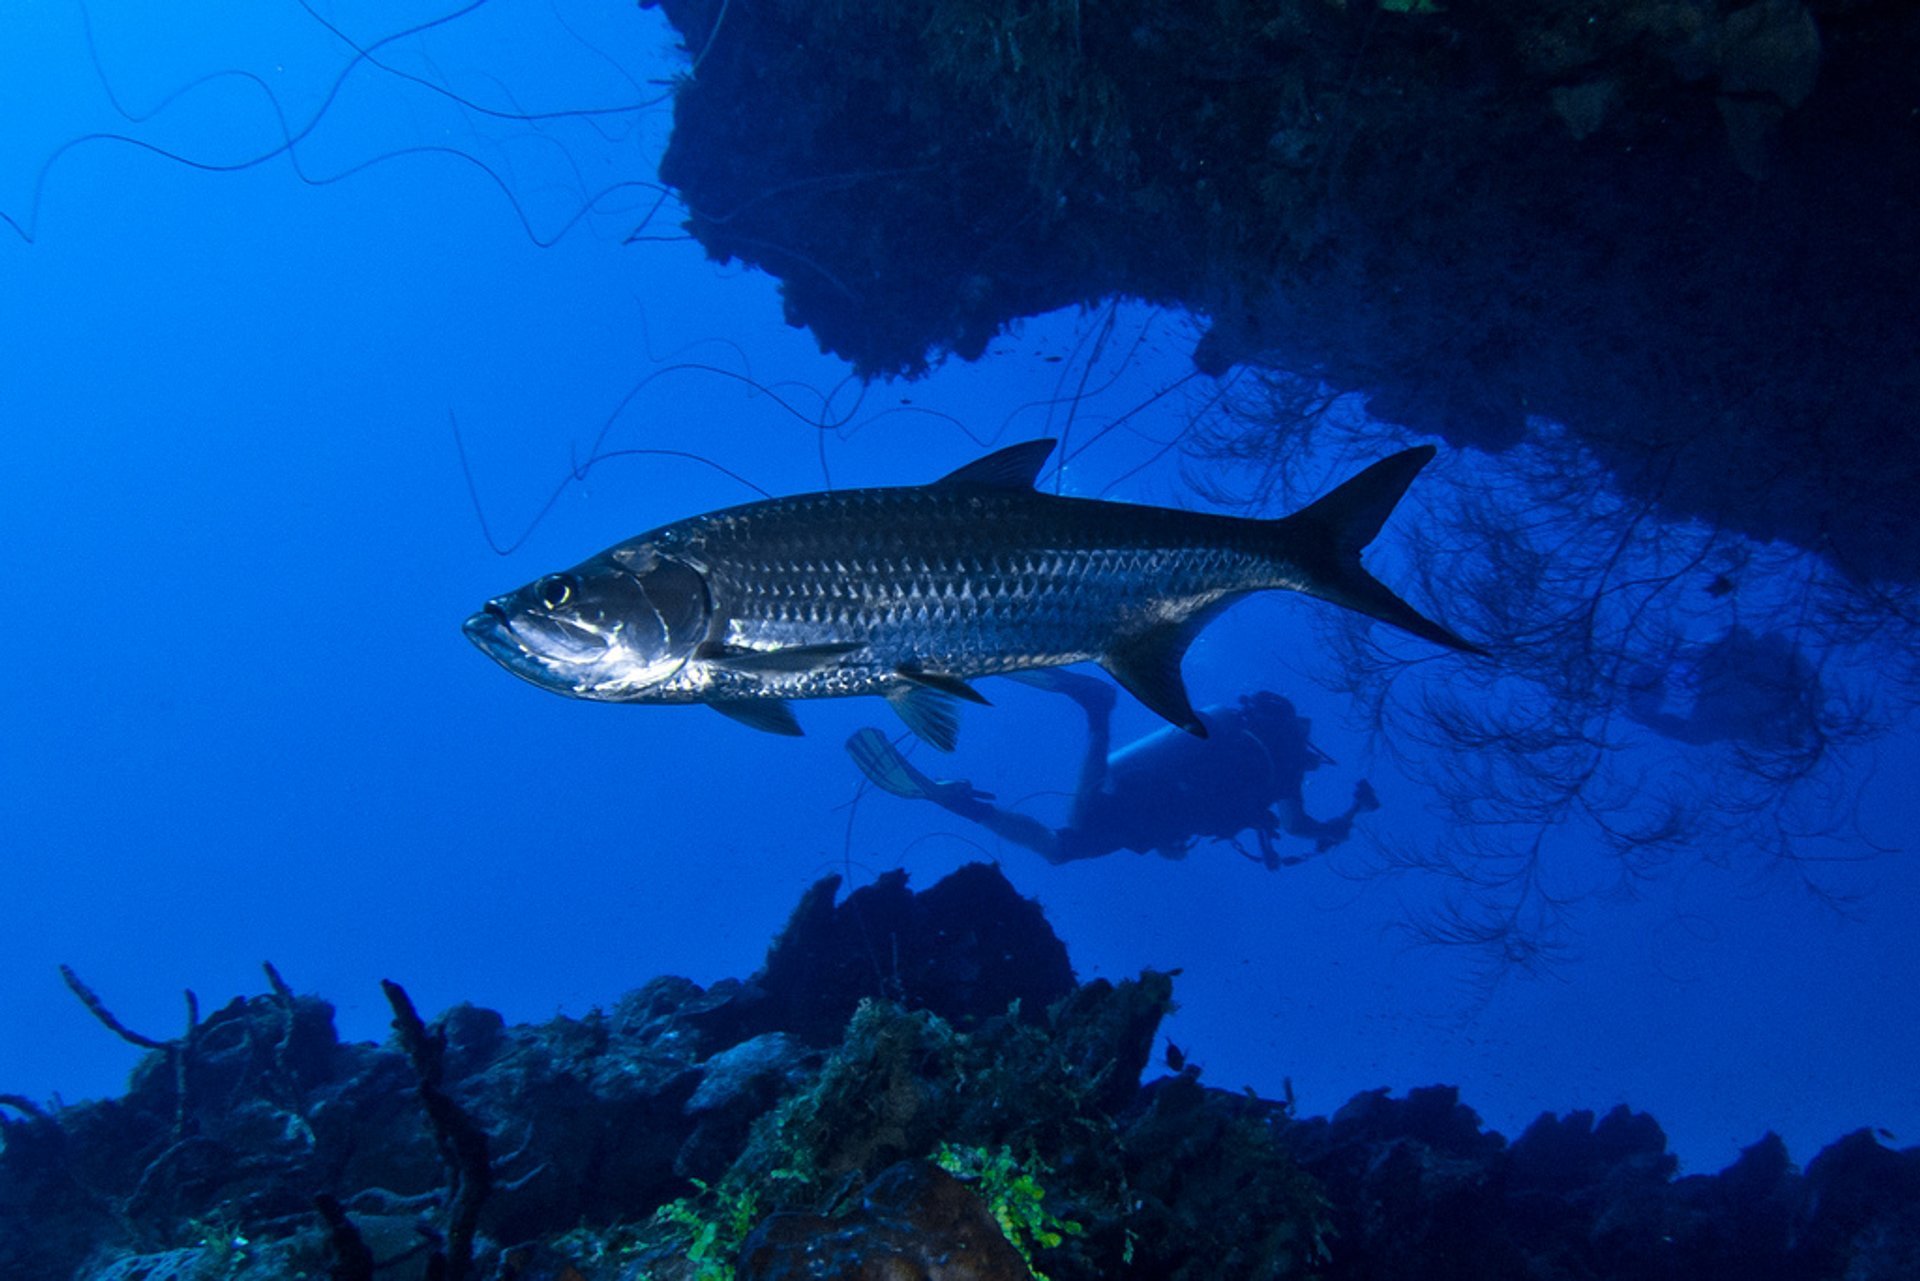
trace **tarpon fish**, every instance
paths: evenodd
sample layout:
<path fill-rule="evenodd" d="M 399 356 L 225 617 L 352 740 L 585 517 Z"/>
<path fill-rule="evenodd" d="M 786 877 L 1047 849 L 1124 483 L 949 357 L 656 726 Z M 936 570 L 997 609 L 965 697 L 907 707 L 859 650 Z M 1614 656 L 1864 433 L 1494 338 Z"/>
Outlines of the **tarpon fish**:
<path fill-rule="evenodd" d="M 1336 603 L 1457 651 L 1484 652 L 1417 612 L 1362 568 L 1359 557 L 1435 449 L 1425 445 L 1383 459 L 1293 516 L 1264 520 L 1044 494 L 1034 484 L 1056 442 L 1045 438 L 1001 449 L 928 485 L 806 493 L 728 508 L 654 529 L 489 602 L 463 625 L 468 638 L 507 670 L 543 688 L 580 699 L 636 703 L 703 703 L 758 730 L 799 734 L 788 700 L 863 695 L 885 697 L 914 732 L 943 751 L 954 746 L 957 700 L 986 701 L 969 683 L 976 678 L 1095 661 L 1149 708 L 1196 736 L 1206 732 L 1189 701 L 1179 667 L 1190 642 L 1228 603 L 1257 590 L 1293 590 Z"/>

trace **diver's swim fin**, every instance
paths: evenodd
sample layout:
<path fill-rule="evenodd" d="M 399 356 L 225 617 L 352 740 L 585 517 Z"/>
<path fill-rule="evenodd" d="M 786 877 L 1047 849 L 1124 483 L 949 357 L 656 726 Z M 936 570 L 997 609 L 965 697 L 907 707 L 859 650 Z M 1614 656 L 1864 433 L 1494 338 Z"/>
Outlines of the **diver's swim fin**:
<path fill-rule="evenodd" d="M 881 731 L 870 727 L 858 730 L 847 740 L 846 749 L 865 777 L 878 788 L 907 799 L 929 799 L 933 794 L 933 781 L 910 764 L 892 745 Z"/>
<path fill-rule="evenodd" d="M 1111 709 L 1116 697 L 1112 686 L 1099 678 L 1061 668 L 1030 668 L 1000 674 L 1003 678 L 1019 682 L 1041 690 L 1064 695 L 1086 707 Z"/>
<path fill-rule="evenodd" d="M 860 770 L 873 785 L 902 798 L 930 800 L 952 811 L 971 817 L 970 807 L 993 799 L 993 794 L 976 790 L 969 782 L 954 780 L 934 780 L 915 768 L 879 730 L 870 727 L 857 730 L 847 741 L 846 749 Z"/>
<path fill-rule="evenodd" d="M 1001 677 L 1047 691 L 1064 693 L 1066 688 L 1060 669 L 1054 668 L 1031 668 L 999 673 Z"/>

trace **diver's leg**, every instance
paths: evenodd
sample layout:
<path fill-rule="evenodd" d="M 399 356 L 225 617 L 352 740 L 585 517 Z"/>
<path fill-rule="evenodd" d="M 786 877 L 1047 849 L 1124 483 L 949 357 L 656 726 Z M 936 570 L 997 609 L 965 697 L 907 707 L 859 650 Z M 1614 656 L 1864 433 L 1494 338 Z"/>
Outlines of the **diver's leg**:
<path fill-rule="evenodd" d="M 872 784 L 905 799 L 929 800 L 951 813 L 987 828 L 999 836 L 1041 854 L 1051 862 L 1063 861 L 1060 837 L 1050 828 L 1027 816 L 1002 810 L 991 804 L 991 794 L 979 791 L 964 780 L 934 780 L 912 765 L 878 729 L 864 728 L 856 732 L 845 744 L 850 756 Z"/>
<path fill-rule="evenodd" d="M 1107 766 L 1111 743 L 1111 715 L 1117 701 L 1117 689 L 1106 680 L 1058 668 L 1012 674 L 1014 678 L 1038 688 L 1065 695 L 1080 705 L 1088 718 L 1088 734 L 1067 826 L 1054 830 L 1029 817 L 987 806 L 966 815 L 1001 837 L 1032 850 L 1056 865 L 1110 854 L 1118 845 L 1102 838 L 1107 829 L 1100 806 L 1106 799 Z"/>
<path fill-rule="evenodd" d="M 1116 688 L 1105 680 L 1057 669 L 1050 671 L 1051 688 L 1070 697 L 1082 707 L 1088 718 L 1088 735 L 1068 824 L 1057 831 L 1030 817 L 973 800 L 968 810 L 953 809 L 1006 839 L 1034 851 L 1056 865 L 1109 853 L 1114 846 L 1102 844 L 1093 834 L 1099 827 L 1097 809 L 1104 796 L 1111 739 L 1111 715 L 1117 701 Z"/>
<path fill-rule="evenodd" d="M 1061 833 L 1032 817 L 996 807 L 966 784 L 938 783 L 928 798 L 949 812 L 982 826 L 1003 839 L 1038 853 L 1052 864 L 1068 861 L 1069 855 L 1064 854 Z"/>
<path fill-rule="evenodd" d="M 1088 718 L 1088 733 L 1068 825 L 1076 829 L 1086 827 L 1091 816 L 1091 808 L 1104 791 L 1111 745 L 1111 717 L 1117 698 L 1114 687 L 1106 682 L 1088 677 L 1076 677 L 1076 684 L 1062 689 L 1081 705 Z"/>

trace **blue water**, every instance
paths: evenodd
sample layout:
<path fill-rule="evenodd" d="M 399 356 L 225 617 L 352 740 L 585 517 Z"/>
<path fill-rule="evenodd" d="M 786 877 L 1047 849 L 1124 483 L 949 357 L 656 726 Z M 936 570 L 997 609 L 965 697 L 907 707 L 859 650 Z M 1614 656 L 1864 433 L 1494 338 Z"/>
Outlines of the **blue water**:
<path fill-rule="evenodd" d="M 489 550 L 454 440 L 458 419 L 481 512 L 502 540 L 526 528 L 636 386 L 603 447 L 695 452 L 773 492 L 927 481 L 997 444 L 1070 429 L 1083 440 L 1188 374 L 1193 321 L 1137 308 L 1035 319 L 978 363 L 858 393 L 781 315 L 772 281 L 705 262 L 668 206 L 647 223 L 652 169 L 672 122 L 660 83 L 686 64 L 659 16 L 626 6 L 495 2 L 349 70 L 352 52 L 293 3 L 92 6 L 97 72 L 78 6 L 12 5 L 0 25 L 0 205 L 32 238 L 0 237 L 0 558 L 8 600 L 0 681 L 0 1091 L 70 1100 L 118 1093 L 135 1053 L 91 1020 L 55 971 L 69 962 L 132 1027 L 172 1036 L 189 987 L 206 1007 L 264 988 L 260 961 L 336 1003 L 346 1036 L 384 1036 L 380 977 L 404 981 L 424 1010 L 470 999 L 522 1020 L 583 1011 L 660 972 L 708 980 L 751 972 L 804 885 L 904 866 L 919 886 L 985 856 L 1044 904 L 1083 977 L 1181 967 L 1170 1035 L 1218 1086 L 1295 1091 L 1304 1111 L 1327 1111 L 1361 1088 L 1455 1082 L 1492 1125 L 1513 1133 L 1540 1111 L 1628 1104 L 1656 1114 L 1689 1169 L 1715 1169 L 1770 1127 L 1804 1160 L 1824 1141 L 1864 1124 L 1920 1137 L 1911 947 L 1920 923 L 1920 879 L 1898 853 L 1832 867 L 1827 885 L 1857 896 L 1845 912 L 1725 849 L 1685 850 L 1631 901 L 1594 893 L 1572 913 L 1572 952 L 1549 972 L 1481 980 L 1482 957 L 1410 944 L 1402 929 L 1436 893 L 1426 880 L 1369 877 L 1363 846 L 1274 875 L 1215 846 L 1180 863 L 1126 854 L 1055 869 L 933 810 L 858 791 L 840 742 L 861 724 L 895 725 L 877 701 L 803 705 L 800 741 L 758 735 L 704 710 L 574 704 L 510 679 L 464 641 L 458 623 L 482 600 L 650 526 L 753 496 L 724 474 L 684 459 L 619 457 L 568 484 L 515 555 Z M 1309 777 L 1308 809 L 1332 813 L 1365 774 L 1386 802 L 1369 834 L 1430 838 L 1430 798 L 1363 735 L 1327 675 L 1313 601 L 1259 597 L 1217 622 L 1187 661 L 1196 704 L 1268 687 L 1295 699 L 1338 764 Z M 1056 814 L 1079 753 L 1079 716 L 1045 694 L 996 681 L 945 771 Z M 1211 392 L 1191 381 L 1076 456 L 1065 491 L 1196 506 L 1170 442 Z M 1850 765 L 1864 835 L 1897 846 L 1913 816 L 1915 737 L 1905 724 Z M 519 114 L 658 100 L 643 109 L 540 125 L 490 118 L 395 73 Z M 326 12 L 364 42 L 437 12 L 359 4 Z M 259 75 L 304 135 L 292 153 L 233 173 L 207 171 L 267 153 L 283 138 L 266 95 L 228 69 Z M 1123 697 L 1116 742 L 1156 725 Z M 1595 854 L 1571 843 L 1555 854 L 1575 874 Z M 1377 564 L 1392 578 L 1394 523 Z M 1420 520 L 1420 490 L 1395 522 Z"/>

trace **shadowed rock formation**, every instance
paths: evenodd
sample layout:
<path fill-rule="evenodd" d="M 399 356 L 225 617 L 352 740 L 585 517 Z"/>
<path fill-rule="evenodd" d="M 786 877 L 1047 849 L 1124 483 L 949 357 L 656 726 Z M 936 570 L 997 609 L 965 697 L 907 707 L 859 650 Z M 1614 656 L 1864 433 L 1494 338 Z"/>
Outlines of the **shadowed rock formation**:
<path fill-rule="evenodd" d="M 1375 416 L 1490 451 L 1524 438 L 1535 417 L 1564 424 L 1611 468 L 1624 489 L 1656 499 L 1665 511 L 1799 544 L 1856 577 L 1912 580 L 1920 570 L 1920 544 L 1902 535 L 1904 498 L 1920 480 L 1919 396 L 1920 120 L 1914 113 L 1920 13 L 1897 0 L 1489 0 L 1080 5 L 1072 0 L 912 0 L 891 4 L 646 0 L 664 9 L 700 61 L 677 97 L 674 135 L 660 171 L 689 207 L 688 227 L 715 259 L 746 261 L 780 278 L 788 317 L 867 375 L 915 374 L 949 353 L 972 360 L 1015 319 L 1117 296 L 1182 307 L 1211 322 L 1195 360 L 1212 373 L 1245 363 L 1365 396 Z"/>

